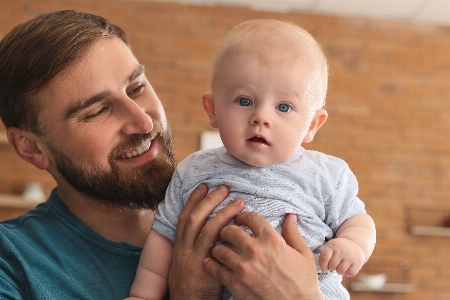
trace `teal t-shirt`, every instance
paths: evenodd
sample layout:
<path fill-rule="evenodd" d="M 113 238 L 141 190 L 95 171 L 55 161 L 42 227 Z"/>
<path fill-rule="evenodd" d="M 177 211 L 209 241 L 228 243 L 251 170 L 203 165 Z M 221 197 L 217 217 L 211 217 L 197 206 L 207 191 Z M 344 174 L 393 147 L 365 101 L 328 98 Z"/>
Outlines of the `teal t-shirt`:
<path fill-rule="evenodd" d="M 0 299 L 44 299 L 48 300 L 77 299 L 109 300 L 120 299 L 127 297 L 134 278 L 142 248 L 126 243 L 117 243 L 104 238 L 87 227 L 72 215 L 58 196 L 55 188 L 46 202 L 41 204 L 24 215 L 17 218 L 0 223 Z"/>

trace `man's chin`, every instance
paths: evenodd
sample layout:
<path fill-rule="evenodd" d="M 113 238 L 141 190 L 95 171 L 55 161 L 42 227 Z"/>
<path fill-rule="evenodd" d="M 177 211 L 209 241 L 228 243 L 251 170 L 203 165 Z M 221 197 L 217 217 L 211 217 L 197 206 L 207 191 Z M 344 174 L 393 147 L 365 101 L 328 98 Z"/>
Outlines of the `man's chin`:
<path fill-rule="evenodd" d="M 156 210 L 157 206 L 164 198 L 165 192 L 174 172 L 174 165 L 172 161 L 164 158 L 159 158 L 148 162 L 144 165 L 133 169 L 117 167 L 110 172 L 91 176 L 91 181 L 96 183 L 87 187 L 86 184 L 79 186 L 79 190 L 93 199 L 111 207 L 116 207 L 134 209 L 147 209 Z"/>
<path fill-rule="evenodd" d="M 118 208 L 139 209 L 147 209 L 156 210 L 157 206 L 164 198 L 166 189 L 171 179 L 174 169 L 174 163 L 173 158 L 161 157 L 148 162 L 140 167 L 134 168 L 126 168 L 113 164 L 111 170 L 100 170 L 91 166 L 85 167 L 76 164 L 66 156 L 59 153 L 54 157 L 57 157 L 57 162 L 58 170 L 65 180 L 77 190 L 89 198 L 110 207 Z"/>
<path fill-rule="evenodd" d="M 133 146 L 141 144 L 144 139 L 148 138 L 148 134 L 137 136 L 130 138 L 128 144 L 123 145 L 111 153 L 109 160 L 110 167 L 108 170 L 92 164 L 88 165 L 78 162 L 50 143 L 47 144 L 53 154 L 57 168 L 59 172 L 65 180 L 77 190 L 91 199 L 112 207 L 128 208 L 133 209 L 147 209 L 156 210 L 157 206 L 164 198 L 166 189 L 172 177 L 175 167 L 175 161 L 172 152 L 172 142 L 170 130 L 162 131 L 155 126 L 156 131 L 151 134 L 159 133 L 156 138 L 161 151 L 157 157 L 138 167 L 125 167 L 115 162 L 113 157 L 117 157 L 118 153 L 123 153 L 123 149 L 129 149 Z"/>

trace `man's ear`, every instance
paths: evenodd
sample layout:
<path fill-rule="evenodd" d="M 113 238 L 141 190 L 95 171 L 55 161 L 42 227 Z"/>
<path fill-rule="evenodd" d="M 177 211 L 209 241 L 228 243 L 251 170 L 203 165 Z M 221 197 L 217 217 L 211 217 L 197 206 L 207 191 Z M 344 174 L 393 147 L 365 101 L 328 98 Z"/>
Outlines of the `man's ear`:
<path fill-rule="evenodd" d="M 49 167 L 49 160 L 45 151 L 43 151 L 41 146 L 42 140 L 36 135 L 28 131 L 23 130 L 16 127 L 7 128 L 7 136 L 9 143 L 14 150 L 21 158 L 35 166 L 40 169 L 45 170 Z"/>
<path fill-rule="evenodd" d="M 203 107 L 208 116 L 210 121 L 210 125 L 214 128 L 218 128 L 218 124 L 217 124 L 215 107 L 214 98 L 213 94 L 206 92 L 202 94 L 202 101 Z"/>
<path fill-rule="evenodd" d="M 312 120 L 309 128 L 303 140 L 304 144 L 305 143 L 313 142 L 312 141 L 316 133 L 322 125 L 326 122 L 328 115 L 326 110 L 324 109 L 319 109 L 315 114 Z"/>

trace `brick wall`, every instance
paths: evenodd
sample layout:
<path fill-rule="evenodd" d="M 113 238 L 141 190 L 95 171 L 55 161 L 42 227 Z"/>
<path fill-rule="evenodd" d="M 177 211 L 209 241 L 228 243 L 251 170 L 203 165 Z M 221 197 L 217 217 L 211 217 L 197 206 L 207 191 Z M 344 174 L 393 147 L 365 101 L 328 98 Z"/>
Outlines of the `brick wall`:
<path fill-rule="evenodd" d="M 330 83 L 327 104 L 329 119 L 312 144 L 305 146 L 346 159 L 360 182 L 360 195 L 377 224 L 378 240 L 376 249 L 373 255 L 372 266 L 386 266 L 398 269 L 398 262 L 409 261 L 411 268 L 403 274 L 415 287 L 415 292 L 410 294 L 390 293 L 352 293 L 352 299 L 450 299 L 450 287 L 447 282 L 450 277 L 450 237 L 411 236 L 407 230 L 406 207 L 411 207 L 425 216 L 427 212 L 424 208 L 450 212 L 450 70 L 450 28 L 298 13 L 285 14 L 253 11 L 245 8 L 219 7 L 202 7 L 140 1 L 120 1 L 0 0 L 0 38 L 18 23 L 46 11 L 71 8 L 100 14 L 122 26 L 128 34 L 135 54 L 146 67 L 147 76 L 163 102 L 174 133 L 176 158 L 180 160 L 198 149 L 200 132 L 211 129 L 200 103 L 201 94 L 208 89 L 208 59 L 227 31 L 234 25 L 242 21 L 255 18 L 272 18 L 290 20 L 301 25 L 316 37 L 327 53 L 331 69 Z M 20 193 L 24 181 L 41 181 L 48 192 L 55 183 L 46 173 L 37 170 L 18 159 L 7 146 L 0 146 L 0 193 Z"/>

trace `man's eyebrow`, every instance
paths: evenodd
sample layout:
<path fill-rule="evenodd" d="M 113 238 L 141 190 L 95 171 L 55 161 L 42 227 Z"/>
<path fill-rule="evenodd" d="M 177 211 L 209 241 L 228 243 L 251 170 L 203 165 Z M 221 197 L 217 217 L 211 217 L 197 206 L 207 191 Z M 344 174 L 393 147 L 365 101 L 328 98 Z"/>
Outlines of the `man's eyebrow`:
<path fill-rule="evenodd" d="M 65 120 L 69 119 L 77 113 L 82 110 L 100 101 L 106 97 L 110 93 L 108 92 L 102 92 L 100 93 L 95 95 L 89 98 L 79 102 L 69 109 L 65 115 Z"/>
<path fill-rule="evenodd" d="M 145 72 L 145 67 L 143 65 L 139 65 L 135 70 L 129 77 L 129 82 L 133 81 L 135 79 L 141 75 Z"/>
<path fill-rule="evenodd" d="M 66 120 L 70 118 L 78 112 L 100 101 L 106 97 L 109 93 L 110 92 L 103 92 L 98 94 L 97 94 L 87 99 L 81 101 L 77 103 L 72 107 L 69 109 L 65 115 Z M 139 65 L 132 73 L 128 78 L 129 83 L 141 75 L 145 72 L 145 68 L 143 65 Z"/>

